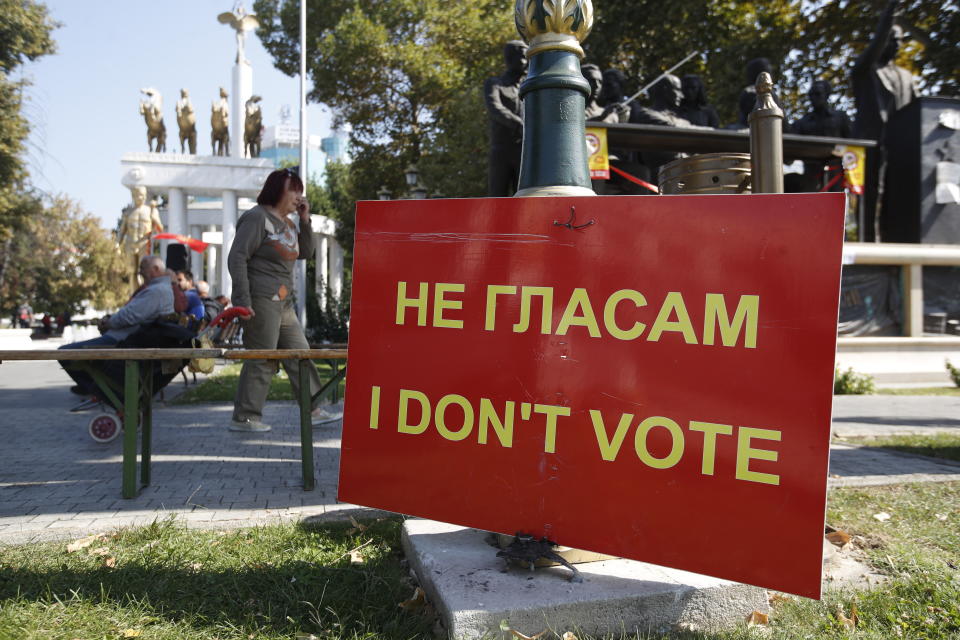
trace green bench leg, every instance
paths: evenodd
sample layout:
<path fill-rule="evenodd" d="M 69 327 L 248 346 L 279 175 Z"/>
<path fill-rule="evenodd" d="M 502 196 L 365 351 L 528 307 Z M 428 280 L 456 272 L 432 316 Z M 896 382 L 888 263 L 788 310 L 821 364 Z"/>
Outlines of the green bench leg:
<path fill-rule="evenodd" d="M 141 431 L 141 486 L 149 486 L 151 479 L 151 458 L 152 436 L 152 405 L 154 370 L 157 362 L 147 361 L 145 375 L 143 379 L 143 401 Z"/>
<path fill-rule="evenodd" d="M 137 492 L 136 481 L 138 423 L 139 413 L 139 362 L 132 360 L 126 360 L 125 367 L 124 402 L 123 406 L 124 414 L 123 418 L 124 426 L 122 491 L 122 498 L 129 499 L 135 497 Z"/>
<path fill-rule="evenodd" d="M 300 413 L 302 469 L 304 490 L 309 491 L 315 489 L 312 428 L 311 420 L 312 402 L 308 375 L 309 367 L 314 366 L 311 360 L 305 359 L 298 362 L 300 380 L 299 397 Z"/>

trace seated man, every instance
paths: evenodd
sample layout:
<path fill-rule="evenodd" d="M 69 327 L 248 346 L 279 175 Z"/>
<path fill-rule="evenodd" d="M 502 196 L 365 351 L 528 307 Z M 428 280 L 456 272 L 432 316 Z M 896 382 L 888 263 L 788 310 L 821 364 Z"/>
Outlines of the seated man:
<path fill-rule="evenodd" d="M 203 280 L 199 280 L 196 284 L 197 291 L 203 304 L 205 312 L 204 318 L 208 325 L 218 315 L 224 310 L 223 305 L 209 296 L 209 284 Z"/>
<path fill-rule="evenodd" d="M 194 280 L 192 272 L 186 270 L 176 271 L 176 279 L 180 289 L 184 292 L 187 302 L 187 307 L 185 312 L 193 316 L 197 320 L 190 325 L 194 328 L 202 321 L 205 315 L 204 304 L 199 294 L 194 286 Z"/>
<path fill-rule="evenodd" d="M 106 316 L 100 320 L 101 336 L 89 340 L 63 345 L 60 349 L 87 349 L 104 347 L 108 348 L 113 347 L 139 329 L 141 325 L 152 323 L 162 316 L 174 313 L 174 297 L 170 279 L 162 260 L 155 256 L 145 256 L 140 262 L 138 271 L 146 284 L 115 314 Z M 86 372 L 74 369 L 66 369 L 67 373 L 78 383 L 70 391 L 82 395 L 92 395 L 96 388 L 91 378 Z"/>

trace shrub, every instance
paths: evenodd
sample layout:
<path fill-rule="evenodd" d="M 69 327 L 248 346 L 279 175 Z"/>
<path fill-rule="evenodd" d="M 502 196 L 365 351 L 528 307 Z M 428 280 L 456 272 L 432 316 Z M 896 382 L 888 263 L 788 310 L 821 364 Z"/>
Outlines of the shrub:
<path fill-rule="evenodd" d="M 873 377 L 866 374 L 862 374 L 855 372 L 851 367 L 841 373 L 839 367 L 835 367 L 834 392 L 835 395 L 853 395 L 870 394 L 875 391 L 875 385 Z"/>
<path fill-rule="evenodd" d="M 960 368 L 956 367 L 947 359 L 945 361 L 945 365 L 953 382 L 955 386 L 960 387 Z"/>

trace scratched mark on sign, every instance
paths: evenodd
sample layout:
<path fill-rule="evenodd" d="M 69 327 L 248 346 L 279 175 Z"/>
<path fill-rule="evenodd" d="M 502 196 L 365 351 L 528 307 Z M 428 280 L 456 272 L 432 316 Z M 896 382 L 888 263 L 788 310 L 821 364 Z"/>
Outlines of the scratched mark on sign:
<path fill-rule="evenodd" d="M 542 234 L 505 234 L 438 232 L 433 233 L 411 232 L 369 232 L 358 234 L 367 237 L 387 238 L 389 241 L 402 242 L 465 243 L 477 242 L 522 244 L 541 243 L 552 243 L 562 246 L 574 246 L 570 243 L 556 243 L 550 236 Z"/>

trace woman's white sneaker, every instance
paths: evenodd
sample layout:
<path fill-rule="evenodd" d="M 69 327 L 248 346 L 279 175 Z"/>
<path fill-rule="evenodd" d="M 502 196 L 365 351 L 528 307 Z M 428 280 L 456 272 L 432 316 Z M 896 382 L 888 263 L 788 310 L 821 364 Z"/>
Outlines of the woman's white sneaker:
<path fill-rule="evenodd" d="M 240 420 L 232 419 L 229 428 L 230 431 L 241 432 L 264 432 L 271 431 L 272 427 L 259 421 L 250 418 Z"/>

